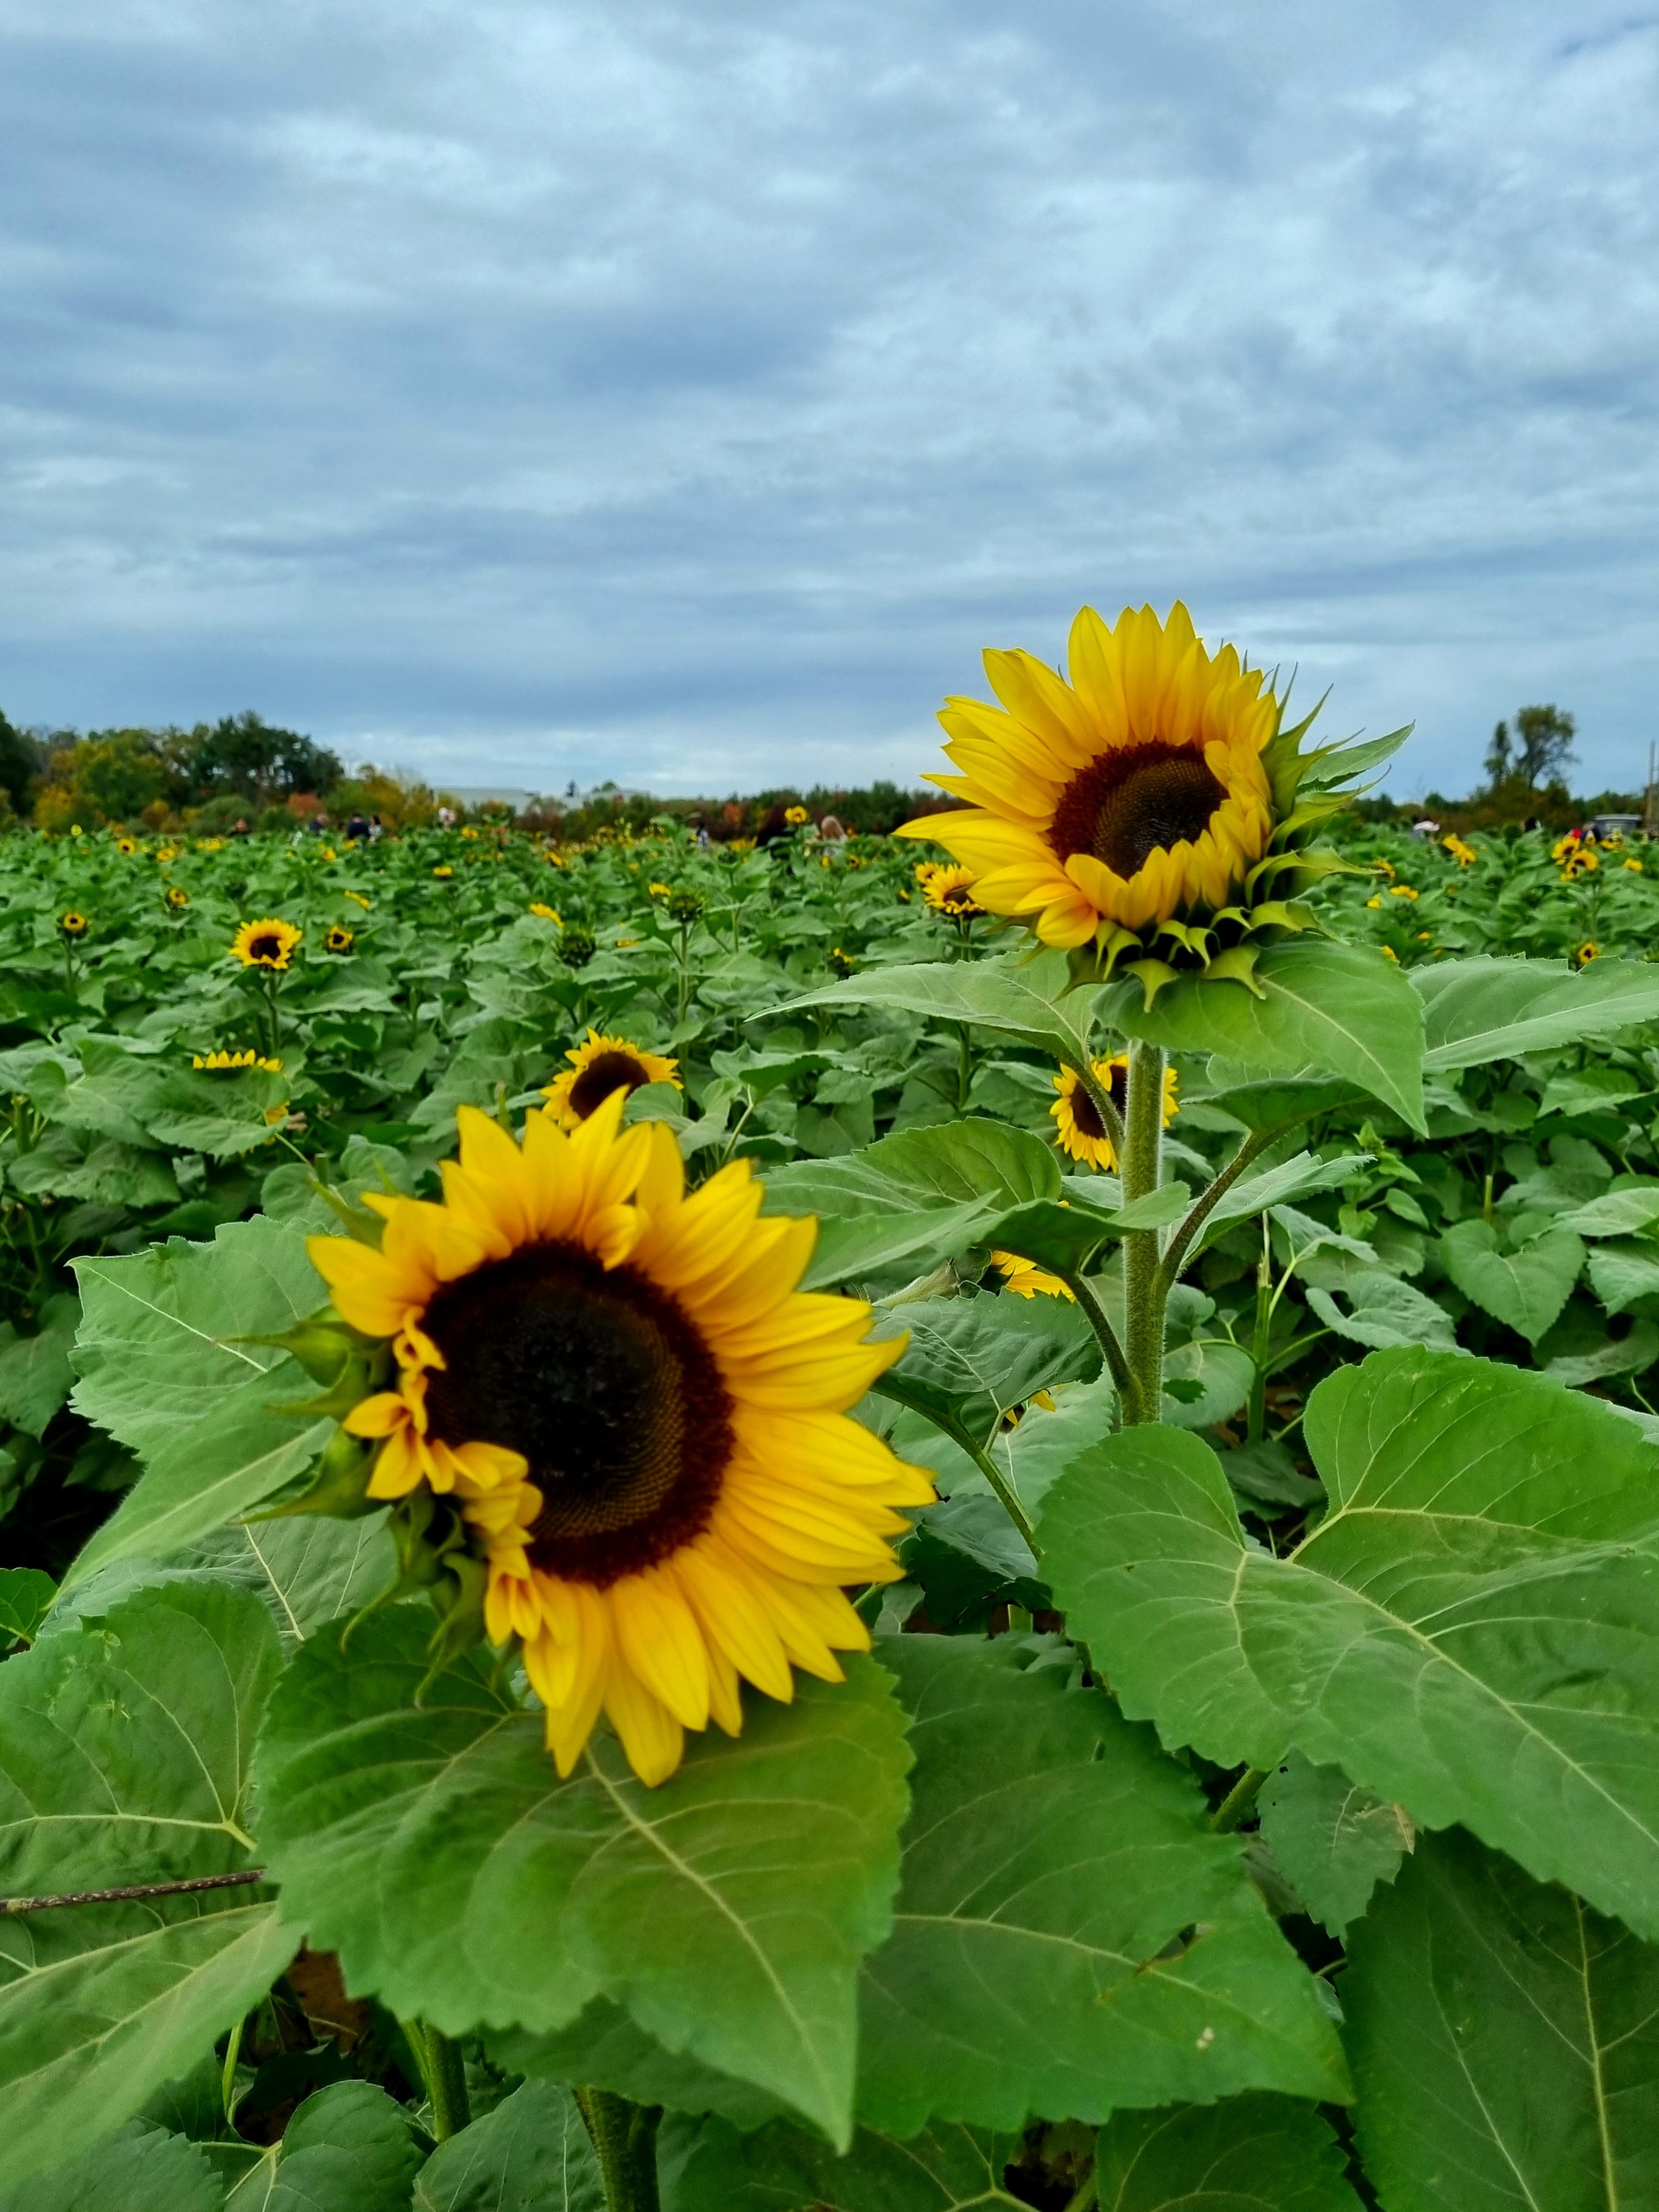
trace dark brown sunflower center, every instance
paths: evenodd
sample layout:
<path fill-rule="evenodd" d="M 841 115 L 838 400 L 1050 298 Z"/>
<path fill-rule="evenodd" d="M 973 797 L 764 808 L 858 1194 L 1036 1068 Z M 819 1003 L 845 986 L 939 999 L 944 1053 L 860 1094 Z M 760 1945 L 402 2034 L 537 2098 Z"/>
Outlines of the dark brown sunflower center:
<path fill-rule="evenodd" d="M 599 1054 L 580 1072 L 568 1096 L 571 1108 L 579 1119 L 586 1120 L 617 1089 L 631 1091 L 649 1083 L 648 1072 L 630 1054 L 612 1050 Z"/>
<path fill-rule="evenodd" d="M 941 894 L 941 902 L 945 907 L 961 908 L 975 904 L 971 890 L 969 886 L 958 884 L 949 887 Z"/>
<path fill-rule="evenodd" d="M 452 1446 L 476 1439 L 520 1451 L 544 1502 L 527 1547 L 533 1563 L 548 1572 L 603 1587 L 664 1557 L 691 1540 L 708 1522 L 733 1445 L 730 1401 L 710 1352 L 677 1302 L 628 1265 L 607 1272 L 588 1252 L 560 1243 L 529 1247 L 438 1291 L 423 1322 L 448 1364 L 429 1376 L 428 1401 L 432 1432 Z"/>
<path fill-rule="evenodd" d="M 1049 835 L 1061 861 L 1078 853 L 1090 853 L 1121 878 L 1133 877 L 1153 851 L 1198 838 L 1224 798 L 1224 789 L 1200 752 L 1157 741 L 1107 752 L 1073 778 L 1060 796 Z"/>
<path fill-rule="evenodd" d="M 1074 1125 L 1081 1136 L 1097 1141 L 1108 1138 L 1109 1133 L 1090 1094 L 1079 1081 L 1073 1091 L 1070 1102 Z M 1111 1101 L 1121 1118 L 1125 1112 L 1127 1098 L 1127 1068 L 1113 1066 L 1109 1071 L 1107 1086 Z"/>
<path fill-rule="evenodd" d="M 276 935 L 267 933 L 255 936 L 250 942 L 250 955 L 255 961 L 273 961 L 282 957 L 282 940 Z"/>

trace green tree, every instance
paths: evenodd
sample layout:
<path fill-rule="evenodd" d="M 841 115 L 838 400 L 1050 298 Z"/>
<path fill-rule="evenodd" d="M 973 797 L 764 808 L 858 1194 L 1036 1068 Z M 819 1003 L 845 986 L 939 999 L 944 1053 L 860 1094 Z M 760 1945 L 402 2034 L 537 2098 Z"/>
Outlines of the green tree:
<path fill-rule="evenodd" d="M 302 791 L 325 795 L 341 779 L 343 767 L 337 757 L 306 736 L 268 723 L 254 711 L 246 710 L 214 723 L 196 725 L 181 750 L 183 771 L 194 798 L 204 801 L 232 793 L 265 806 Z"/>
<path fill-rule="evenodd" d="M 1515 734 L 1519 742 L 1515 770 L 1534 789 L 1562 779 L 1564 770 L 1576 757 L 1573 744 L 1576 730 L 1575 717 L 1551 704 L 1522 707 L 1515 716 Z"/>
<path fill-rule="evenodd" d="M 70 757 L 70 788 L 79 813 L 99 821 L 128 821 L 137 817 L 148 804 L 168 798 L 171 777 L 152 733 L 146 730 L 131 728 L 91 733 Z"/>
<path fill-rule="evenodd" d="M 1489 787 L 1494 792 L 1510 781 L 1515 773 L 1516 766 L 1511 750 L 1510 731 L 1507 720 L 1500 720 L 1496 725 L 1485 761 Z"/>
<path fill-rule="evenodd" d="M 41 754 L 36 743 L 12 724 L 0 709 L 0 790 L 4 792 L 15 814 L 27 813 L 30 781 L 41 772 Z"/>

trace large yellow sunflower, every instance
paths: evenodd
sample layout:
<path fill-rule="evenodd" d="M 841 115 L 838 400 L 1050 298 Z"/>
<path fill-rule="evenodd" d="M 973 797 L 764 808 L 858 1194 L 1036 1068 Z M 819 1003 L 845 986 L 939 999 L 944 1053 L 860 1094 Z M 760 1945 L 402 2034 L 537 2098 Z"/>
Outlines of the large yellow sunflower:
<path fill-rule="evenodd" d="M 625 1097 L 637 1088 L 664 1082 L 683 1090 L 676 1060 L 652 1054 L 620 1037 L 600 1035 L 590 1028 L 586 1041 L 565 1054 L 572 1066 L 543 1090 L 550 1109 L 563 1129 L 573 1130 L 591 1116 L 600 1104 L 619 1090 Z"/>
<path fill-rule="evenodd" d="M 369 1493 L 393 1498 L 421 1486 L 454 1495 L 489 1571 L 484 1621 L 493 1642 L 519 1641 L 560 1772 L 568 1774 L 603 1710 L 642 1779 L 659 1783 L 678 1765 L 685 1729 L 741 1729 L 740 1677 L 783 1701 L 793 1696 L 792 1667 L 838 1680 L 837 1650 L 867 1649 L 869 1638 L 842 1586 L 899 1578 L 889 1540 L 908 1525 L 896 1508 L 929 1502 L 928 1480 L 846 1414 L 902 1347 L 866 1341 L 871 1309 L 857 1300 L 795 1291 L 817 1233 L 811 1219 L 758 1216 L 763 1194 L 746 1162 L 732 1163 L 688 1196 L 678 1149 L 662 1124 L 620 1129 L 624 1094 L 615 1091 L 569 1137 L 543 1111 L 527 1117 L 522 1146 L 483 1113 L 461 1109 L 459 1160 L 445 1164 L 442 1203 L 367 1195 L 387 1222 L 380 1251 L 347 1238 L 314 1237 L 308 1247 L 348 1324 L 395 1344 L 398 1386 L 363 1401 L 347 1419 L 353 1433 L 384 1439 Z"/>
<path fill-rule="evenodd" d="M 258 966 L 275 972 L 286 969 L 302 934 L 301 929 L 283 919 L 267 918 L 244 922 L 239 927 L 229 952 L 246 966 Z"/>
<path fill-rule="evenodd" d="M 1078 1071 L 1067 1067 L 1052 1079 L 1059 1097 L 1049 1111 L 1057 1124 L 1059 1146 L 1069 1157 L 1109 1172 L 1119 1165 L 1115 1146 Z M 1093 1061 L 1093 1074 L 1108 1092 L 1121 1119 L 1126 1110 L 1129 1060 L 1127 1053 Z M 1178 1077 L 1174 1068 L 1165 1068 L 1163 1121 L 1166 1128 L 1177 1113 Z"/>
<path fill-rule="evenodd" d="M 908 822 L 896 834 L 935 840 L 978 873 L 975 896 L 991 912 L 1031 916 L 1042 940 L 1067 949 L 1088 943 L 1106 922 L 1131 931 L 1184 915 L 1216 914 L 1237 900 L 1249 872 L 1266 853 L 1275 821 L 1273 785 L 1261 756 L 1278 732 L 1281 704 L 1229 644 L 1212 657 L 1196 636 L 1187 609 L 1177 602 L 1164 623 L 1150 606 L 1123 611 L 1114 629 L 1085 607 L 1072 626 L 1066 682 L 1024 651 L 986 653 L 985 668 L 1002 708 L 953 697 L 939 717 L 952 741 L 945 749 L 964 773 L 929 779 L 974 802 L 973 810 Z"/>

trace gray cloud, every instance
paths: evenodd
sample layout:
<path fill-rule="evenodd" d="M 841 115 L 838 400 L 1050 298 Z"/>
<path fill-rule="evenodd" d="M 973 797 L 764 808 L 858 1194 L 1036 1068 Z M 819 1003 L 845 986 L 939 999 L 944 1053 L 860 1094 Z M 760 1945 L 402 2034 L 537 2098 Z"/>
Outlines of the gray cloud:
<path fill-rule="evenodd" d="M 187 720 L 251 702 L 358 753 L 466 780 L 613 776 L 668 790 L 898 773 L 930 764 L 939 695 L 978 688 L 977 647 L 1018 641 L 1054 659 L 1074 605 L 1185 597 L 1201 627 L 1333 691 L 1332 728 L 1419 724 L 1392 787 L 1467 782 L 1492 719 L 1534 696 L 1574 708 L 1590 784 L 1640 774 L 1659 665 L 1655 631 L 1659 20 L 1541 4 L 1327 6 L 990 4 L 486 5 L 82 0 L 76 9 L 3 4 L 0 701 L 24 720 Z"/>

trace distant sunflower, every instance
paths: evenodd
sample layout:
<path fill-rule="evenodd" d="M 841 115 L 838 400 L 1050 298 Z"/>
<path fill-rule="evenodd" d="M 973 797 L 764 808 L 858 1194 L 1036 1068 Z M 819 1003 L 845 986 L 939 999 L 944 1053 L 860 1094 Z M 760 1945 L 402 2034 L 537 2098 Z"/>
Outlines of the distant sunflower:
<path fill-rule="evenodd" d="M 237 931 L 229 952 L 246 967 L 257 966 L 277 972 L 288 969 L 293 953 L 301 939 L 302 930 L 283 920 L 269 918 L 244 922 Z"/>
<path fill-rule="evenodd" d="M 1041 1269 L 1036 1263 L 1007 1252 L 994 1249 L 989 1257 L 1005 1279 L 1006 1291 L 1029 1300 L 1038 1294 L 1074 1300 L 1074 1294 L 1062 1279 Z"/>
<path fill-rule="evenodd" d="M 166 894 L 166 903 L 170 908 L 178 911 L 187 908 L 191 902 L 189 894 L 180 886 L 173 885 L 169 887 Z"/>
<path fill-rule="evenodd" d="M 923 902 L 934 911 L 963 921 L 988 912 L 974 893 L 977 878 L 974 869 L 963 866 L 934 866 L 922 880 Z"/>
<path fill-rule="evenodd" d="M 1077 1070 L 1066 1067 L 1052 1079 L 1060 1096 L 1049 1112 L 1057 1123 L 1059 1146 L 1068 1156 L 1108 1172 L 1116 1169 L 1118 1161 L 1115 1146 Z M 1127 1053 L 1093 1061 L 1093 1072 L 1121 1117 L 1126 1109 L 1129 1060 Z M 1163 1121 L 1166 1128 L 1176 1115 L 1178 1078 L 1174 1068 L 1165 1068 Z"/>
<path fill-rule="evenodd" d="M 641 1779 L 660 1783 L 679 1765 L 685 1729 L 741 1730 L 740 1676 L 779 1700 L 793 1697 L 792 1666 L 839 1680 L 837 1650 L 867 1649 L 870 1638 L 843 1586 L 900 1577 L 889 1540 L 908 1526 L 896 1508 L 928 1502 L 929 1482 L 845 1413 L 901 1352 L 902 1341 L 866 1342 L 871 1309 L 860 1301 L 795 1291 L 817 1233 L 811 1220 L 759 1215 L 763 1192 L 744 1160 L 727 1165 L 688 1197 L 678 1146 L 661 1124 L 621 1130 L 622 1096 L 615 1093 L 568 1138 L 545 1112 L 528 1116 L 521 1146 L 483 1112 L 460 1109 L 460 1159 L 445 1164 L 443 1203 L 367 1194 L 387 1222 L 381 1252 L 345 1237 L 313 1237 L 307 1246 L 346 1323 L 393 1343 L 404 1370 L 398 1387 L 360 1402 L 345 1426 L 382 1444 L 368 1492 L 391 1498 L 422 1486 L 451 1492 L 487 1565 L 486 1629 L 498 1646 L 518 1641 L 560 1773 L 569 1773 L 604 1711 Z"/>
<path fill-rule="evenodd" d="M 137 841 L 129 836 L 122 836 L 116 841 L 118 851 L 125 855 L 132 855 L 137 849 Z"/>
<path fill-rule="evenodd" d="M 86 933 L 89 927 L 88 919 L 77 910 L 70 909 L 60 915 L 58 925 L 61 933 L 67 939 L 78 939 Z"/>
<path fill-rule="evenodd" d="M 452 878 L 453 873 L 453 867 L 447 865 L 440 865 L 434 867 L 432 872 L 434 878 L 444 879 Z"/>
<path fill-rule="evenodd" d="M 1589 964 L 1601 956 L 1601 948 L 1595 940 L 1585 940 L 1577 946 L 1575 956 L 1577 962 L 1581 967 Z"/>
<path fill-rule="evenodd" d="M 355 943 L 355 933 L 339 925 L 332 925 L 327 931 L 325 940 L 325 950 L 332 953 L 343 954 L 350 951 Z"/>
<path fill-rule="evenodd" d="M 627 1095 L 636 1089 L 659 1082 L 684 1088 L 677 1073 L 678 1060 L 651 1054 L 620 1037 L 600 1035 L 590 1028 L 586 1041 L 565 1054 L 571 1066 L 542 1091 L 550 1113 L 564 1130 L 574 1130 L 588 1119 L 616 1091 Z"/>
<path fill-rule="evenodd" d="M 191 1057 L 192 1070 L 216 1073 L 232 1073 L 253 1068 L 270 1073 L 281 1072 L 281 1059 L 259 1055 L 252 1048 L 237 1051 L 216 1049 L 205 1055 L 198 1054 Z"/>
<path fill-rule="evenodd" d="M 808 810 L 799 805 L 787 807 L 785 811 L 785 820 L 787 824 L 792 827 L 800 827 L 807 823 L 811 818 Z"/>
<path fill-rule="evenodd" d="M 532 902 L 527 909 L 532 916 L 550 921 L 562 927 L 562 918 L 556 909 L 544 902 Z"/>

